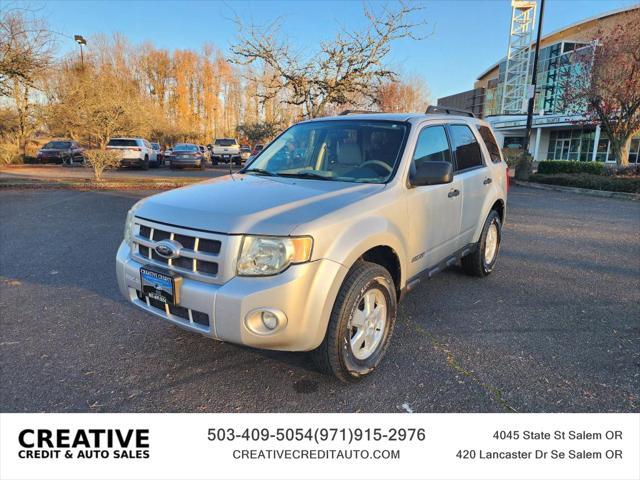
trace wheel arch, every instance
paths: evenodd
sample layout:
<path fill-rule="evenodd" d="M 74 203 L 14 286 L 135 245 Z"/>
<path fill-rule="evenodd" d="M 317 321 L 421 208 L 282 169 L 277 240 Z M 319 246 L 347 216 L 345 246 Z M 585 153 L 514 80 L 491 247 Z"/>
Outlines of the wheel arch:
<path fill-rule="evenodd" d="M 369 249 L 358 258 L 371 263 L 380 265 L 388 271 L 393 279 L 396 292 L 396 300 L 400 299 L 401 290 L 400 286 L 402 279 L 402 269 L 398 253 L 391 247 L 387 245 L 379 245 Z"/>
<path fill-rule="evenodd" d="M 501 224 L 504 225 L 506 213 L 506 203 L 503 197 L 497 196 L 486 198 L 481 217 L 478 222 L 473 237 L 473 242 L 478 242 L 486 219 L 491 211 L 494 210 L 499 214 Z"/>

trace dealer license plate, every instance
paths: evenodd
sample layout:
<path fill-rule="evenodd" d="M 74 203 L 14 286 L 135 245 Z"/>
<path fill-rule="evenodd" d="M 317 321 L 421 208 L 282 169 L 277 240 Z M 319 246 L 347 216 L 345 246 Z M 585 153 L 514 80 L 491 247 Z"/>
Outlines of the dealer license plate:
<path fill-rule="evenodd" d="M 183 278 L 171 272 L 162 272 L 145 266 L 140 268 L 141 283 L 143 295 L 155 300 L 172 305 L 179 303 L 180 286 Z"/>

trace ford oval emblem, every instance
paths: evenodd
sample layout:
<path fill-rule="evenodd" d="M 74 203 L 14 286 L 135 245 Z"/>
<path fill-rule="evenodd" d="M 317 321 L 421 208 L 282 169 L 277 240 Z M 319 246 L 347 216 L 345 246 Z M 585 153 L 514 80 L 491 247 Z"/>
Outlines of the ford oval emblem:
<path fill-rule="evenodd" d="M 154 248 L 155 252 L 159 255 L 164 258 L 169 259 L 177 258 L 179 255 L 179 245 L 174 242 L 168 240 L 164 240 L 157 243 Z"/>

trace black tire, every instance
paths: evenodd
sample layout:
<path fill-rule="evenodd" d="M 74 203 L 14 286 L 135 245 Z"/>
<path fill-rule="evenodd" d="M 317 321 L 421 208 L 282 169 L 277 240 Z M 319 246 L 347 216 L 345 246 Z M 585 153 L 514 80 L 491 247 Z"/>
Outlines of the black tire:
<path fill-rule="evenodd" d="M 489 275 L 492 271 L 496 263 L 498 257 L 501 240 L 501 224 L 500 215 L 494 209 L 489 214 L 484 224 L 479 240 L 475 245 L 473 251 L 469 254 L 462 258 L 462 267 L 464 272 L 469 275 L 479 277 L 483 277 Z M 497 247 L 492 259 L 488 263 L 485 257 L 485 248 L 487 236 L 489 229 L 494 224 L 497 229 Z"/>
<path fill-rule="evenodd" d="M 141 169 L 144 170 L 149 170 L 149 159 L 147 155 L 145 155 L 144 160 L 141 164 Z"/>
<path fill-rule="evenodd" d="M 313 360 L 321 371 L 334 375 L 343 382 L 351 382 L 356 381 L 371 373 L 378 365 L 382 359 L 387 349 L 392 335 L 397 313 L 397 302 L 394 282 L 389 272 L 383 266 L 359 260 L 351 269 L 341 287 L 334 305 L 324 339 L 320 346 L 311 352 Z M 356 358 L 352 350 L 350 340 L 353 332 L 349 325 L 356 310 L 361 305 L 365 293 L 372 290 L 379 290 L 385 298 L 387 309 L 387 316 L 383 335 L 380 342 L 372 353 L 365 359 L 361 360 Z"/>

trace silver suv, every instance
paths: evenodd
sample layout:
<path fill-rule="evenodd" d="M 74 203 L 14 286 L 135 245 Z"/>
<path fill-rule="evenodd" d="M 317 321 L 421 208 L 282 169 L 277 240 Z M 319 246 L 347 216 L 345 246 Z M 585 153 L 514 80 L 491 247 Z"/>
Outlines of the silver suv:
<path fill-rule="evenodd" d="M 469 115 L 429 114 L 355 114 L 311 120 L 290 127 L 259 154 L 252 163 L 238 173 L 148 197 L 135 204 L 127 216 L 124 239 L 117 253 L 117 277 L 121 292 L 134 305 L 179 326 L 221 340 L 266 349 L 311 352 L 321 369 L 347 381 L 365 376 L 377 368 L 388 347 L 396 318 L 397 302 L 423 280 L 459 261 L 466 273 L 480 277 L 490 274 L 496 263 L 506 211 L 507 169 L 488 124 Z"/>

